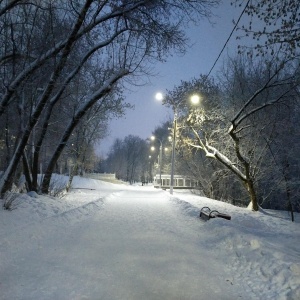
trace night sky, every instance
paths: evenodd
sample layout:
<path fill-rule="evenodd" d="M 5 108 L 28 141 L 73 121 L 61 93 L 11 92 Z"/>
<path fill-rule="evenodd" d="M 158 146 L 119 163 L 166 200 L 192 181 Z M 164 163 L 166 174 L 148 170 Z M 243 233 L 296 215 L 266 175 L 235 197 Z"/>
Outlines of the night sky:
<path fill-rule="evenodd" d="M 209 23 L 207 20 L 203 20 L 197 27 L 192 27 L 186 30 L 191 45 L 184 56 L 177 56 L 169 57 L 166 63 L 157 63 L 153 66 L 153 72 L 158 74 L 150 78 L 144 80 L 152 81 L 144 86 L 136 86 L 130 87 L 132 91 L 126 91 L 126 101 L 134 105 L 135 110 L 128 110 L 126 114 L 123 118 L 111 121 L 109 127 L 109 136 L 101 142 L 96 152 L 102 156 L 106 154 L 116 138 L 123 138 L 129 135 L 135 135 L 145 139 L 151 136 L 152 131 L 158 126 L 168 119 L 173 119 L 172 110 L 165 107 L 155 99 L 155 95 L 158 91 L 163 93 L 167 90 L 172 90 L 174 86 L 179 85 L 182 80 L 189 80 L 202 74 L 207 74 L 210 70 L 227 40 L 234 26 L 233 19 L 237 20 L 243 9 L 243 7 L 230 6 L 230 0 L 224 0 L 224 4 L 221 4 L 218 9 L 214 10 L 215 17 L 211 20 L 214 24 Z M 234 55 L 237 51 L 237 44 L 236 37 L 238 33 L 235 32 L 231 38 L 217 64 L 211 74 L 215 75 L 227 56 L 227 54 Z M 246 20 L 246 16 L 242 16 L 241 23 Z"/>

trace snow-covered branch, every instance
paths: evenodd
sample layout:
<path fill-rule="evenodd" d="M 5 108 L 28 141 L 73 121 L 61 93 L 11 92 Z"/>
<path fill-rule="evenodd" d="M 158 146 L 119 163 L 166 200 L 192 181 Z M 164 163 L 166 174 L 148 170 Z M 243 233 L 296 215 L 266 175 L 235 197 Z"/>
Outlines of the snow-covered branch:
<path fill-rule="evenodd" d="M 237 126 L 243 122 L 241 121 L 243 121 L 248 118 L 255 113 L 269 106 L 271 106 L 275 104 L 280 102 L 280 100 L 284 99 L 291 91 L 292 90 L 298 86 L 299 85 L 297 82 L 297 84 L 293 86 L 289 89 L 285 91 L 280 95 L 274 99 L 267 102 L 251 110 L 243 115 L 237 120 L 236 119 L 235 125 Z"/>
<path fill-rule="evenodd" d="M 282 84 L 282 81 L 274 81 L 274 80 L 279 74 L 283 67 L 283 65 L 278 69 L 274 71 L 274 72 L 269 78 L 263 85 L 263 86 L 256 90 L 247 101 L 240 109 L 235 115 L 232 119 L 232 121 L 231 121 L 233 124 L 240 123 L 238 120 L 249 105 L 263 92 L 268 89 L 276 87 Z"/>

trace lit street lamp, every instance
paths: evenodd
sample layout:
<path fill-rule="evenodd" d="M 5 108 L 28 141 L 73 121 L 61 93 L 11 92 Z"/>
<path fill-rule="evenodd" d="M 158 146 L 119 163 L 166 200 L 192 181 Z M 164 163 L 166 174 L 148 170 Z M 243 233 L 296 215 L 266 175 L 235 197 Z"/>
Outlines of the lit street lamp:
<path fill-rule="evenodd" d="M 199 104 L 200 100 L 200 96 L 196 94 L 192 95 L 190 99 L 191 99 L 192 104 L 196 105 Z"/>
<path fill-rule="evenodd" d="M 158 93 L 157 92 L 155 96 L 156 100 L 161 101 L 163 100 L 163 94 L 159 92 Z"/>
<path fill-rule="evenodd" d="M 183 100 L 176 104 L 174 102 L 172 105 L 174 115 L 173 126 L 173 131 L 172 148 L 171 165 L 171 169 L 170 188 L 170 194 L 173 194 L 174 180 L 175 157 L 176 135 L 177 129 L 178 106 Z M 192 103 L 192 104 L 197 105 L 200 101 L 200 96 L 196 94 L 193 94 L 190 99 Z M 156 95 L 156 99 L 159 100 L 163 100 L 163 96 L 161 93 L 157 93 Z"/>

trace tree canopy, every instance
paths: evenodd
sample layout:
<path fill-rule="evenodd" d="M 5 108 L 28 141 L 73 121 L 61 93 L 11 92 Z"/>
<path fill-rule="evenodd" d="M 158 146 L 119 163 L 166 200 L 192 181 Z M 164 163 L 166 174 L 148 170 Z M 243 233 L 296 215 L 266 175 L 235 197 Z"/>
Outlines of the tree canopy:
<path fill-rule="evenodd" d="M 275 0 L 271 1 L 267 0 L 249 0 L 244 12 L 249 16 L 249 23 L 239 26 L 244 32 L 246 36 L 251 36 L 256 43 L 255 47 L 261 55 L 267 52 L 272 53 L 280 53 L 283 55 L 291 57 L 295 57 L 299 56 L 300 38 L 300 4 L 298 0 Z M 237 0 L 231 2 L 240 5 L 244 5 L 245 1 Z"/>

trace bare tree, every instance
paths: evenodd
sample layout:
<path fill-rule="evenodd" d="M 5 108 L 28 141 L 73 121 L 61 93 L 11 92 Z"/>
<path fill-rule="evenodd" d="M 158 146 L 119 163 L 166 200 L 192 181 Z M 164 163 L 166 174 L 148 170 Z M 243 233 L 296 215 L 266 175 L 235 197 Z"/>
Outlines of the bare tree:
<path fill-rule="evenodd" d="M 40 126 L 45 129 L 49 116 L 54 108 L 65 94 L 68 87 L 80 72 L 82 68 L 88 64 L 98 66 L 99 74 L 102 80 L 93 86 L 93 93 L 87 94 L 82 105 L 74 114 L 74 118 L 66 127 L 59 143 L 55 150 L 47 168 L 43 184 L 43 191 L 47 192 L 52 171 L 72 132 L 78 124 L 80 119 L 99 101 L 103 103 L 102 99 L 117 90 L 116 86 L 120 84 L 123 78 L 145 73 L 149 62 L 163 59 L 170 50 L 175 47 L 180 51 L 184 51 L 186 40 L 183 30 L 183 25 L 201 18 L 210 16 L 210 8 L 214 7 L 219 1 L 208 1 L 204 0 L 192 1 L 155 2 L 147 0 L 135 1 L 111 1 L 97 2 L 90 0 L 75 3 L 71 0 L 52 2 L 34 0 L 30 2 L 15 2 L 15 6 L 3 6 L 1 23 L 6 30 L 1 33 L 1 40 L 5 41 L 3 50 L 0 57 L 1 72 L 6 75 L 1 87 L 0 110 L 0 119 L 16 99 L 16 94 L 34 76 L 40 71 L 44 69 L 43 93 L 39 96 L 30 118 L 24 123 L 24 129 L 17 143 L 9 164 L 0 180 L 0 189 L 2 194 L 10 188 L 17 167 L 27 145 L 34 128 L 44 115 L 45 119 Z M 49 35 L 39 34 L 40 29 L 47 23 L 44 19 L 48 21 Z M 32 46 L 33 37 L 41 39 L 36 39 L 37 43 Z M 15 43 L 20 37 L 24 43 Z M 24 31 L 24 36 L 18 33 Z M 74 61 L 75 53 L 78 57 Z"/>
<path fill-rule="evenodd" d="M 262 62 L 252 64 L 253 77 L 249 77 L 249 69 L 237 64 L 243 72 L 239 75 L 235 68 L 235 81 L 228 82 L 229 85 L 238 84 L 237 94 L 231 89 L 223 101 L 219 97 L 219 102 L 215 102 L 209 95 L 204 93 L 204 100 L 201 107 L 191 110 L 186 122 L 185 137 L 184 142 L 191 147 L 203 151 L 207 158 L 215 159 L 229 170 L 242 182 L 249 196 L 254 211 L 258 210 L 257 185 L 257 180 L 261 170 L 261 166 L 266 156 L 268 148 L 266 141 L 270 141 L 277 125 L 275 118 L 270 118 L 271 115 L 276 116 L 275 111 L 297 99 L 299 82 L 298 78 L 299 68 L 288 63 L 271 64 Z M 195 84 L 186 89 L 186 85 L 180 88 L 179 96 L 185 89 L 185 93 L 194 92 Z M 229 103 L 233 96 L 238 104 L 235 108 Z M 172 99 L 176 99 L 176 93 L 172 93 Z M 211 110 L 204 108 L 209 103 Z M 199 89 L 199 94 L 203 93 L 204 88 Z M 214 102 L 215 107 L 211 106 Z"/>
<path fill-rule="evenodd" d="M 116 174 L 116 178 L 124 180 L 126 179 L 126 164 L 127 164 L 125 156 L 123 149 L 123 140 L 119 139 L 115 139 L 113 144 L 111 147 L 107 157 L 103 163 L 102 161 L 102 163 L 104 170 L 102 171 L 109 173 L 114 173 Z"/>
<path fill-rule="evenodd" d="M 255 48 L 261 56 L 268 52 L 272 54 L 276 52 L 283 54 L 286 57 L 299 57 L 300 37 L 300 29 L 299 20 L 300 6 L 298 0 L 275 0 L 271 1 L 267 0 L 250 0 L 244 12 L 248 15 L 249 24 L 242 25 L 239 29 L 243 31 L 246 37 L 252 36 L 257 42 Z M 235 0 L 231 3 L 239 4 L 244 1 L 239 0 Z"/>
<path fill-rule="evenodd" d="M 121 179 L 128 182 L 132 184 L 133 183 L 140 180 L 144 174 L 145 170 L 144 166 L 147 166 L 149 151 L 146 141 L 137 136 L 129 135 L 122 140 L 116 139 L 106 160 L 106 166 L 105 171 L 108 172 L 116 173 L 117 178 Z"/>
<path fill-rule="evenodd" d="M 141 173 L 141 166 L 144 165 L 145 160 L 147 157 L 147 153 L 148 153 L 145 141 L 138 137 L 136 136 L 130 135 L 126 137 L 125 136 L 123 143 L 123 149 L 126 161 L 126 181 L 131 183 L 131 184 L 140 179 L 142 174 Z"/>

